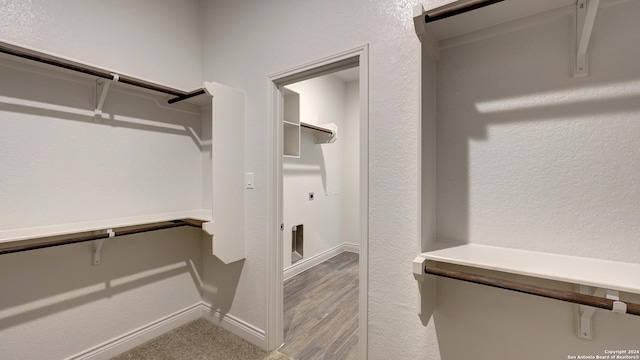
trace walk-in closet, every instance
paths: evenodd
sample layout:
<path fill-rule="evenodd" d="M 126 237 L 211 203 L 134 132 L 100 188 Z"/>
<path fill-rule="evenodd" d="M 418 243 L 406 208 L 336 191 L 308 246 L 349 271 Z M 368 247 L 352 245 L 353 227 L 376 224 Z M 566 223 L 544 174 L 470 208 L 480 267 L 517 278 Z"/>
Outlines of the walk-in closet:
<path fill-rule="evenodd" d="M 640 0 L 241 0 L 0 0 L 0 360 L 193 360 L 379 360 L 473 360 L 640 359 L 640 41 Z"/>

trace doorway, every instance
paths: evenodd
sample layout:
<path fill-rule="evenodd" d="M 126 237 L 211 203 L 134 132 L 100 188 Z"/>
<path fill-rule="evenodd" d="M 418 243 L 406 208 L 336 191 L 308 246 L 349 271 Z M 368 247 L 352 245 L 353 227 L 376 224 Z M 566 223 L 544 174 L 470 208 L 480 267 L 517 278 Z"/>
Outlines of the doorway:
<path fill-rule="evenodd" d="M 359 242 L 359 115 L 359 67 L 353 67 L 287 85 L 281 88 L 283 99 L 283 224 L 283 258 L 284 284 L 283 309 L 284 343 L 279 351 L 293 358 L 358 359 L 358 264 Z"/>
<path fill-rule="evenodd" d="M 368 208 L 368 47 L 364 46 L 270 76 L 269 81 L 270 116 L 270 208 L 270 233 L 268 249 L 268 298 L 266 342 L 269 349 L 275 349 L 283 345 L 285 328 L 284 315 L 284 281 L 314 268 L 336 269 L 330 265 L 341 258 L 331 256 L 350 252 L 351 259 L 357 270 L 357 337 L 357 352 L 361 360 L 367 357 Z M 345 94 L 351 78 L 351 91 L 357 93 L 356 116 L 349 125 L 342 119 L 333 123 L 318 111 L 314 113 L 299 109 L 301 97 L 309 99 L 308 88 L 311 83 L 326 81 L 328 76 L 337 77 L 344 76 L 347 80 L 344 84 Z M 350 146 L 355 146 L 355 155 L 349 168 L 352 172 L 350 179 L 354 180 L 353 173 L 358 174 L 351 186 L 344 180 L 347 174 L 336 175 L 336 162 L 342 161 L 338 150 L 341 146 L 343 151 Z M 295 205 L 284 191 L 284 175 L 303 174 L 316 183 L 296 188 Z M 304 207 L 312 213 L 317 210 L 326 215 L 324 221 L 331 218 L 339 224 L 333 227 L 321 225 L 310 217 L 295 217 L 301 214 Z M 355 141 L 339 143 L 333 138 L 336 134 L 339 139 L 341 135 L 352 136 Z M 303 118 L 296 118 L 289 115 L 291 111 L 304 113 Z M 295 187 L 296 180 L 292 177 L 287 180 L 288 188 Z M 293 215 L 285 219 L 285 208 Z M 285 206 L 285 195 L 290 199 Z M 328 264 L 318 265 L 333 258 Z M 318 239 L 324 236 L 325 243 Z M 345 210 L 350 205 L 351 211 Z"/>

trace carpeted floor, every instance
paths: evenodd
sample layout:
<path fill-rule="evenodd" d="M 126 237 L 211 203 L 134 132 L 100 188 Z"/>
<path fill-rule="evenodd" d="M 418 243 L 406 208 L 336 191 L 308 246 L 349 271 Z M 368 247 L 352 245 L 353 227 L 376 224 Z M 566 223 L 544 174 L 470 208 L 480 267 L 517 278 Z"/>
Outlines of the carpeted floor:
<path fill-rule="evenodd" d="M 216 360 L 292 360 L 284 354 L 274 351 L 269 353 L 237 336 L 213 324 L 205 319 L 201 318 L 185 325 L 137 347 L 112 359 L 113 360 Z"/>

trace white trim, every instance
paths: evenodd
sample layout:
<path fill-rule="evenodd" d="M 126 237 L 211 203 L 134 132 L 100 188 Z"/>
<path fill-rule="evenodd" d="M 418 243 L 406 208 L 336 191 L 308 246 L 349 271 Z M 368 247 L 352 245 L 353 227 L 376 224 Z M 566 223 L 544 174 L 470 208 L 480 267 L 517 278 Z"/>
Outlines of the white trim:
<path fill-rule="evenodd" d="M 343 244 L 344 248 L 344 251 L 359 254 L 360 252 L 360 246 L 359 244 L 351 243 L 345 243 Z"/>
<path fill-rule="evenodd" d="M 282 209 L 282 161 L 283 152 L 282 148 L 283 130 L 278 121 L 283 111 L 283 99 L 275 82 L 275 78 L 270 77 L 267 81 L 268 89 L 268 101 L 270 122 L 268 122 L 269 165 L 268 187 L 269 191 L 269 237 L 267 245 L 267 269 L 266 273 L 267 289 L 266 336 L 267 350 L 275 350 L 283 344 L 283 273 L 283 249 L 281 224 L 283 224 Z"/>
<path fill-rule="evenodd" d="M 65 360 L 107 360 L 168 332 L 174 329 L 201 317 L 203 308 L 202 303 L 198 303 L 153 322 L 117 337 L 67 358 Z"/>
<path fill-rule="evenodd" d="M 369 143 L 369 51 L 368 44 L 358 50 L 359 56 L 359 66 L 360 72 L 359 76 L 360 118 L 360 122 L 359 127 L 360 131 L 359 148 L 360 160 L 359 164 L 360 172 L 359 217 L 360 221 L 359 282 L 359 358 L 362 360 L 368 359 L 368 301 L 369 279 L 368 265 L 369 255 Z"/>
<path fill-rule="evenodd" d="M 369 123 L 369 85 L 368 44 L 269 76 L 267 81 L 269 112 L 269 206 L 269 236 L 267 248 L 267 282 L 266 341 L 268 350 L 274 350 L 282 344 L 283 338 L 283 246 L 280 225 L 283 219 L 282 210 L 282 130 L 279 122 L 282 104 L 282 98 L 277 87 L 288 78 L 321 69 L 352 58 L 358 58 L 360 93 L 360 139 L 359 143 L 360 157 L 359 165 L 360 171 L 360 218 L 359 295 L 359 350 L 360 359 L 367 360 L 368 318 L 368 218 L 369 204 L 368 189 L 369 145 L 368 141 Z"/>
<path fill-rule="evenodd" d="M 345 252 L 359 253 L 359 244 L 343 243 L 311 257 L 301 260 L 290 266 L 284 269 L 284 273 L 283 276 L 285 281 L 305 271 L 310 269 L 331 258 Z"/>
<path fill-rule="evenodd" d="M 203 303 L 202 306 L 202 317 L 206 319 L 214 324 L 223 328 L 259 347 L 266 348 L 266 342 L 265 331 L 232 315 L 221 313 L 218 309 L 213 309 L 210 305 Z"/>

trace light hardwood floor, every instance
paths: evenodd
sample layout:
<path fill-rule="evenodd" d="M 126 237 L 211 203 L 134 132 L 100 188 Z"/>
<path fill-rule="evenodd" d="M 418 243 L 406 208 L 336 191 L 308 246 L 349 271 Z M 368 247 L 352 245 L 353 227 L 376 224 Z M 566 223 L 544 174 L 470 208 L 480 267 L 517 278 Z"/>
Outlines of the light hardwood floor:
<path fill-rule="evenodd" d="M 296 360 L 331 359 L 358 359 L 358 254 L 348 252 L 344 252 L 284 282 L 284 345 L 278 350 Z"/>

